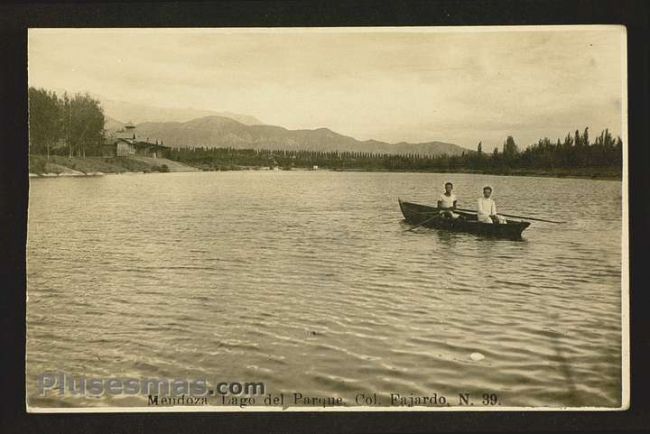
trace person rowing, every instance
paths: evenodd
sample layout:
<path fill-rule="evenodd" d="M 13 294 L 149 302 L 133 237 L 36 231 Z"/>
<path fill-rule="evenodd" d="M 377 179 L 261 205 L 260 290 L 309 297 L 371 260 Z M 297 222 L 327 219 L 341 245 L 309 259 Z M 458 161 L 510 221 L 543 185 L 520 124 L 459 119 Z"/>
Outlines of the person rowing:
<path fill-rule="evenodd" d="M 483 197 L 478 199 L 477 216 L 479 222 L 486 223 L 504 224 L 507 223 L 505 218 L 497 214 L 496 203 L 491 197 L 493 191 L 492 187 L 488 185 L 483 188 Z"/>
<path fill-rule="evenodd" d="M 437 205 L 440 212 L 440 216 L 446 218 L 452 218 L 454 219 L 460 216 L 453 211 L 456 209 L 457 202 L 457 198 L 453 192 L 453 184 L 450 182 L 446 182 L 444 186 L 445 192 L 441 194 L 438 200 Z"/>

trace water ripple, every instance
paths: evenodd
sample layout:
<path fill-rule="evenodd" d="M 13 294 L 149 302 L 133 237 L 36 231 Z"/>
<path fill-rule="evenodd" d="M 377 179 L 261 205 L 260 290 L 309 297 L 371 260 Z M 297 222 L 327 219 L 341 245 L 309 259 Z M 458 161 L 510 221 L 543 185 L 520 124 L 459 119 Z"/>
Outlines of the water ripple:
<path fill-rule="evenodd" d="M 621 368 L 620 217 L 610 211 L 612 199 L 620 201 L 621 182 L 470 175 L 304 172 L 223 172 L 35 180 L 30 187 L 28 246 L 28 275 L 27 386 L 31 404 L 62 406 L 147 405 L 141 397 L 39 398 L 34 380 L 42 371 L 58 370 L 91 376 L 228 378 L 242 381 L 263 379 L 271 392 L 350 396 L 371 391 L 386 400 L 391 393 L 418 394 L 499 393 L 505 406 L 620 406 Z M 534 222 L 521 243 L 422 229 L 405 232 L 396 197 L 432 204 L 443 181 L 452 178 L 462 207 L 471 207 L 484 182 L 495 184 L 500 211 L 570 221 L 566 226 Z M 556 210 L 557 190 L 572 207 L 571 215 Z M 478 361 L 470 357 L 476 351 L 484 357 Z"/>

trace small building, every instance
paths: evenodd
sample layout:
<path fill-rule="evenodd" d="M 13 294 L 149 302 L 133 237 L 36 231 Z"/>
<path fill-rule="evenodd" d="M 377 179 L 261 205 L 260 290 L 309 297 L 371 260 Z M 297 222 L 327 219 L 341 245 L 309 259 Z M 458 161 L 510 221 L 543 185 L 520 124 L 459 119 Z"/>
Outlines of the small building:
<path fill-rule="evenodd" d="M 133 155 L 135 154 L 135 148 L 132 142 L 128 140 L 124 139 L 117 139 L 112 146 L 114 147 L 114 153 L 112 150 L 108 152 L 110 152 L 111 156 L 115 156 L 122 157 Z"/>
<path fill-rule="evenodd" d="M 136 132 L 136 127 L 131 123 L 127 123 L 125 127 L 117 131 L 108 137 L 102 148 L 102 155 L 105 157 L 126 157 L 136 155 L 157 158 L 164 158 L 170 149 L 157 141 L 154 143 L 149 142 L 148 137 L 146 141 L 138 140 Z"/>

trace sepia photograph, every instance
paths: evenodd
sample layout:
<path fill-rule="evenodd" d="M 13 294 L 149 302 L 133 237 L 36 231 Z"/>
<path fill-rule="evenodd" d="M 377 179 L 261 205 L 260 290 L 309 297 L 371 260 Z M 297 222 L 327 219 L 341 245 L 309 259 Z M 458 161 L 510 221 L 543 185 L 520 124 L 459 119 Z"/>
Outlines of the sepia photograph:
<path fill-rule="evenodd" d="M 413 411 L 622 410 L 629 408 L 629 350 L 627 74 L 627 32 L 621 25 L 542 26 L 155 28 L 30 28 L 27 33 L 29 160 L 25 389 L 28 413 L 80 412 Z"/>

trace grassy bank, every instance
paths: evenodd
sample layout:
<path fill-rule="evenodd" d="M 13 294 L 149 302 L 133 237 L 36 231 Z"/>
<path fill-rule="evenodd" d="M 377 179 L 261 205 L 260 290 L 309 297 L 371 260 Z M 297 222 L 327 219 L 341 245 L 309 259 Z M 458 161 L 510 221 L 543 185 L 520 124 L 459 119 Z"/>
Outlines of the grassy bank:
<path fill-rule="evenodd" d="M 177 169 L 178 163 L 162 159 L 157 159 L 141 157 L 85 157 L 87 158 L 76 157 L 50 156 L 49 161 L 46 156 L 38 155 L 30 155 L 29 160 L 29 172 L 38 175 L 51 174 L 60 175 L 64 174 L 71 175 L 78 175 L 102 173 L 106 174 L 113 173 L 138 172 L 146 173 L 157 172 L 170 172 L 170 164 Z"/>

